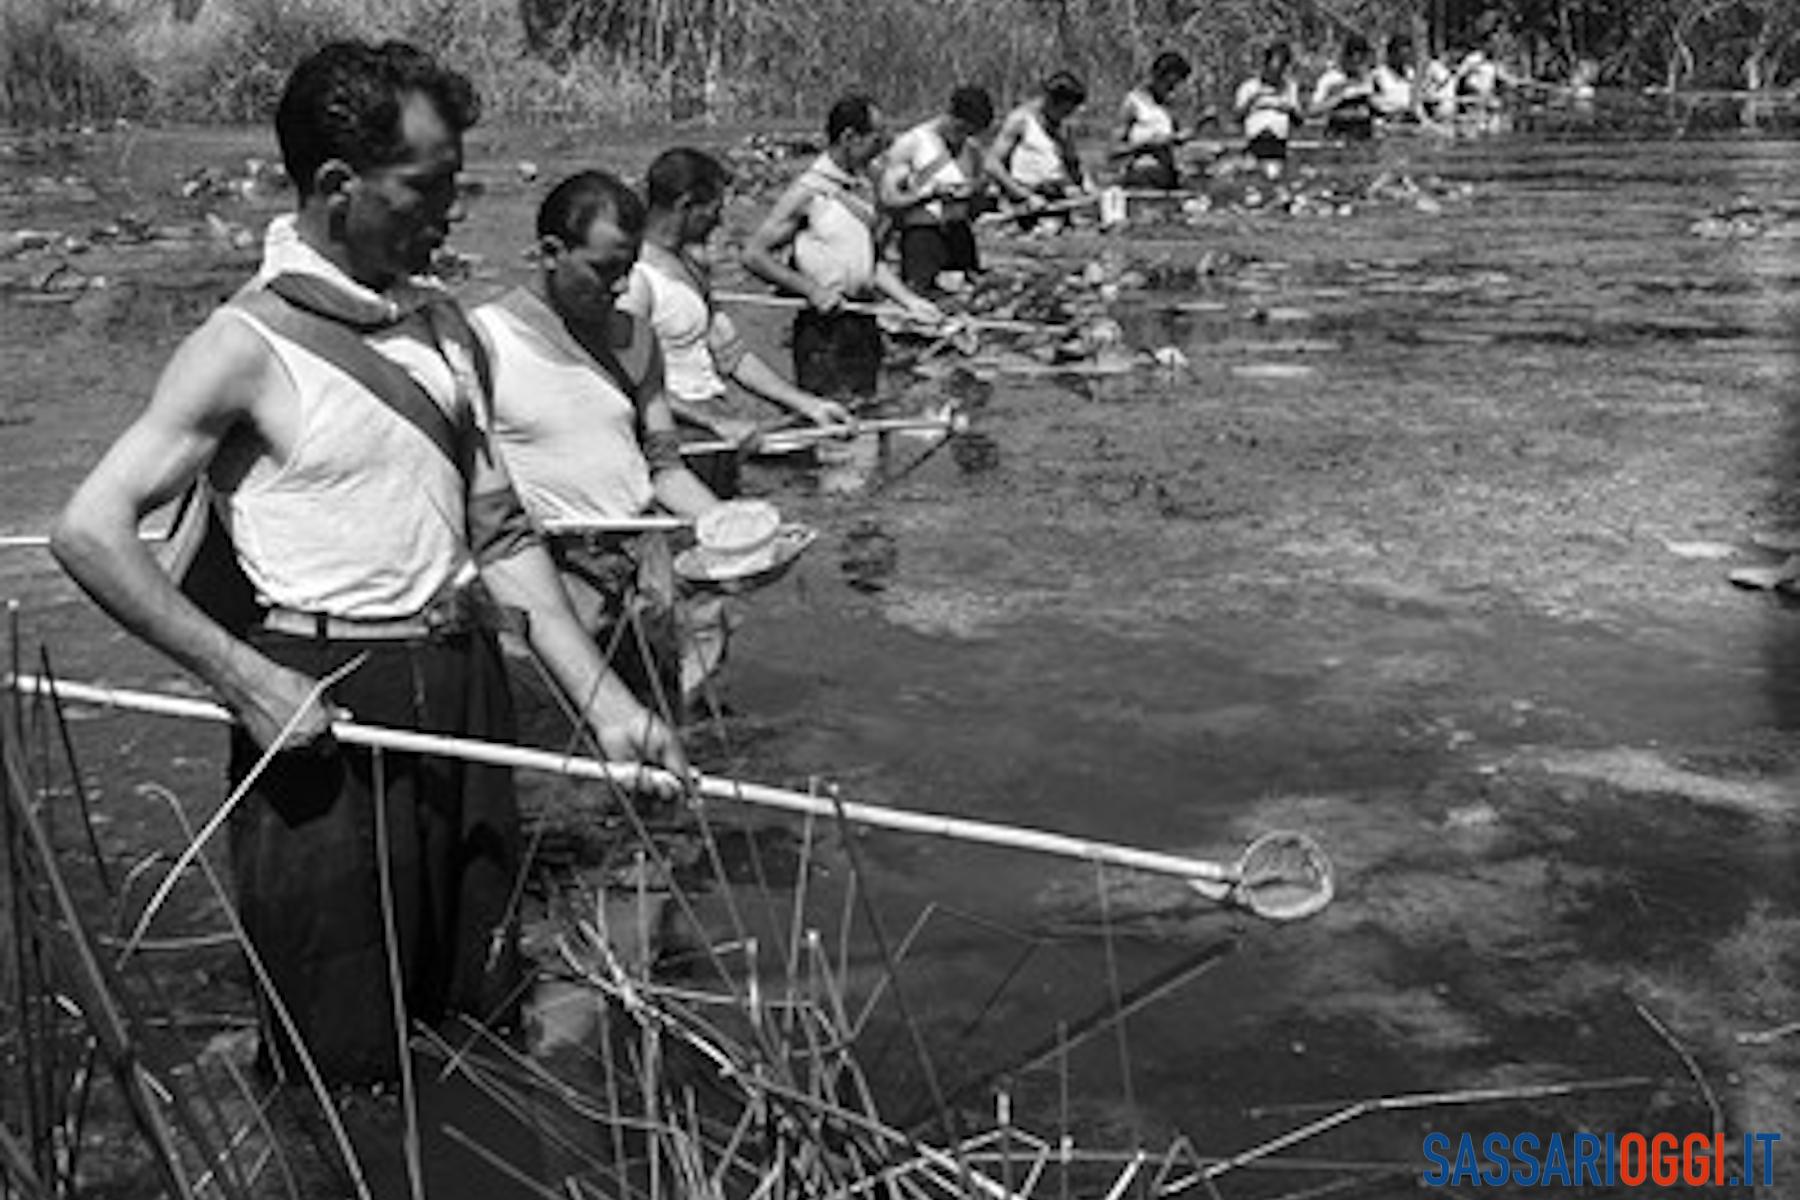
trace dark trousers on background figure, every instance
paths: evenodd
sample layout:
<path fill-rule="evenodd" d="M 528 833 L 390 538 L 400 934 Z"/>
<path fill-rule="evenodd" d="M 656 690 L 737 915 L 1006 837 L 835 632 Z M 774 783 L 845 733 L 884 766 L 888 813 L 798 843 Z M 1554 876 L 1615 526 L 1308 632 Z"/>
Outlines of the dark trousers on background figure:
<path fill-rule="evenodd" d="M 937 275 L 946 271 L 960 271 L 972 276 L 980 270 L 978 249 L 972 224 L 967 221 L 949 221 L 939 224 L 922 224 L 903 226 L 900 232 L 901 275 L 906 284 L 916 291 L 928 294 L 937 291 Z"/>
<path fill-rule="evenodd" d="M 796 382 L 802 389 L 855 406 L 873 399 L 876 395 L 884 350 L 881 331 L 875 318 L 865 313 L 840 312 L 822 313 L 809 309 L 797 314 L 792 331 L 792 351 Z"/>

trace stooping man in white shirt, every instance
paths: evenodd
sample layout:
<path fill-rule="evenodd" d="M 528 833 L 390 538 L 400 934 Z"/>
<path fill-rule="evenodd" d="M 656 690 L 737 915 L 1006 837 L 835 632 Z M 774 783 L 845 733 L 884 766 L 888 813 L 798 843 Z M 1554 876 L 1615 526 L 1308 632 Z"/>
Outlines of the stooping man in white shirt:
<path fill-rule="evenodd" d="M 494 439 L 533 518 L 551 530 L 551 552 L 582 624 L 643 702 L 673 716 L 683 716 L 723 654 L 723 632 L 713 605 L 697 620 L 679 604 L 668 537 L 618 528 L 654 510 L 682 518 L 698 518 L 719 500 L 685 465 L 664 384 L 663 359 L 652 328 L 619 306 L 644 236 L 645 211 L 638 195 L 612 174 L 587 170 L 560 182 L 545 198 L 537 215 L 538 276 L 471 314 L 492 362 Z"/>

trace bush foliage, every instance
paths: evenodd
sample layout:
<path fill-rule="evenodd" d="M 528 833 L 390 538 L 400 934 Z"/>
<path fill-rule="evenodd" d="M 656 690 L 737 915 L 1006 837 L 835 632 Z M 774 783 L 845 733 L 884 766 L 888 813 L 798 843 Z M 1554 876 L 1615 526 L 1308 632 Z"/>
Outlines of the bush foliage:
<path fill-rule="evenodd" d="M 1772 88 L 1793 78 L 1800 39 L 1800 0 L 251 0 L 8 0 L 0 9 L 0 119 L 20 123 L 90 121 L 117 116 L 260 122 L 289 66 L 310 48 L 333 36 L 404 37 L 431 47 L 474 77 L 493 112 L 514 119 L 812 118 L 847 86 L 867 88 L 895 111 L 918 112 L 938 102 L 953 82 L 980 82 L 1010 100 L 1058 65 L 1084 72 L 1098 95 L 1118 94 L 1162 48 L 1182 48 L 1197 63 L 1202 96 L 1221 101 L 1271 37 L 1298 42 L 1305 63 L 1353 28 L 1377 43 L 1398 32 L 1445 52 L 1498 36 L 1524 65 L 1540 76 L 1563 79 L 1580 59 L 1593 63 L 1607 84 Z"/>

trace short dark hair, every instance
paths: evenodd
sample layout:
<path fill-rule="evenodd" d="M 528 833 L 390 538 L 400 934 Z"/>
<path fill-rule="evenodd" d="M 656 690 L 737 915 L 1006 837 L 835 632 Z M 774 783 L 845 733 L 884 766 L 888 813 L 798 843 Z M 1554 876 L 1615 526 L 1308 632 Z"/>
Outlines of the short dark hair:
<path fill-rule="evenodd" d="M 629 235 L 642 234 L 645 224 L 645 208 L 636 192 L 615 175 L 600 170 L 587 170 L 560 181 L 544 199 L 537 214 L 536 231 L 539 238 L 554 238 L 571 247 L 585 244 L 592 226 L 602 216 L 608 217 L 623 232 Z"/>
<path fill-rule="evenodd" d="M 853 93 L 843 96 L 832 105 L 827 116 L 826 127 L 828 141 L 834 144 L 843 133 L 867 134 L 873 130 L 875 107 L 873 100 L 865 94 Z"/>
<path fill-rule="evenodd" d="M 1265 67 L 1272 66 L 1279 62 L 1284 68 L 1292 65 L 1294 56 L 1291 44 L 1284 40 L 1276 40 L 1268 45 L 1264 51 L 1263 62 Z"/>
<path fill-rule="evenodd" d="M 1386 49 L 1386 61 L 1391 68 L 1399 69 L 1412 65 L 1414 57 L 1413 41 L 1409 35 L 1401 33 L 1390 36 Z"/>
<path fill-rule="evenodd" d="M 358 172 L 402 160 L 405 149 L 401 129 L 404 101 L 415 92 L 428 96 L 447 125 L 460 134 L 479 120 L 480 100 L 471 82 L 417 47 L 397 40 L 376 45 L 360 41 L 335 41 L 324 46 L 297 65 L 286 84 L 275 114 L 275 127 L 286 171 L 303 197 L 311 193 L 318 169 L 329 160 L 341 160 Z"/>
<path fill-rule="evenodd" d="M 948 109 L 950 115 L 975 129 L 982 129 L 992 124 L 995 116 L 993 100 L 986 89 L 977 85 L 965 85 L 957 88 L 951 94 Z"/>
<path fill-rule="evenodd" d="M 1067 69 L 1056 71 L 1045 80 L 1042 86 L 1043 93 L 1047 98 L 1062 101 L 1072 105 L 1081 105 L 1087 98 L 1087 89 L 1081 78 Z"/>
<path fill-rule="evenodd" d="M 1342 64 L 1361 63 L 1370 61 L 1373 56 L 1372 48 L 1367 38 L 1360 33 L 1352 31 L 1346 34 L 1342 44 Z"/>
<path fill-rule="evenodd" d="M 1178 81 L 1187 79 L 1193 72 L 1192 64 L 1186 56 L 1176 51 L 1163 51 L 1157 55 L 1152 64 L 1151 75 L 1153 79 L 1168 79 Z"/>
<path fill-rule="evenodd" d="M 668 209 L 684 198 L 691 198 L 703 204 L 722 195 L 731 178 L 729 169 L 718 159 L 700 150 L 687 147 L 677 147 L 663 152 L 652 162 L 645 176 L 646 201 L 651 209 Z"/>

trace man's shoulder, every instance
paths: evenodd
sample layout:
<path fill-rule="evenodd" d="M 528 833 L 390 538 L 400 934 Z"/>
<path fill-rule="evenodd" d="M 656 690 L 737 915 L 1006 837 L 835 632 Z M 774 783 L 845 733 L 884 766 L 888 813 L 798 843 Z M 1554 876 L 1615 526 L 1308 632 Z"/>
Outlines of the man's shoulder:
<path fill-rule="evenodd" d="M 187 415 L 181 419 L 206 423 L 241 416 L 263 407 L 288 377 L 266 329 L 258 325 L 242 306 L 229 302 L 216 308 L 201 324 L 187 334 L 167 361 L 151 401 L 151 408 L 169 413 L 179 410 Z"/>
<path fill-rule="evenodd" d="M 903 160 L 916 155 L 929 148 L 934 134 L 934 126 L 929 121 L 909 128 L 896 137 L 887 149 L 888 162 Z"/>
<path fill-rule="evenodd" d="M 523 286 L 515 286 L 477 304 L 458 307 L 469 325 L 478 330 L 489 332 L 506 327 L 519 328 L 532 327 L 535 323 L 537 301 L 530 289 Z"/>
<path fill-rule="evenodd" d="M 246 289 L 218 306 L 183 339 L 179 353 L 200 355 L 219 361 L 223 367 L 240 367 L 251 361 L 265 361 L 275 357 L 268 326 L 264 323 L 268 314 L 260 292 Z"/>

